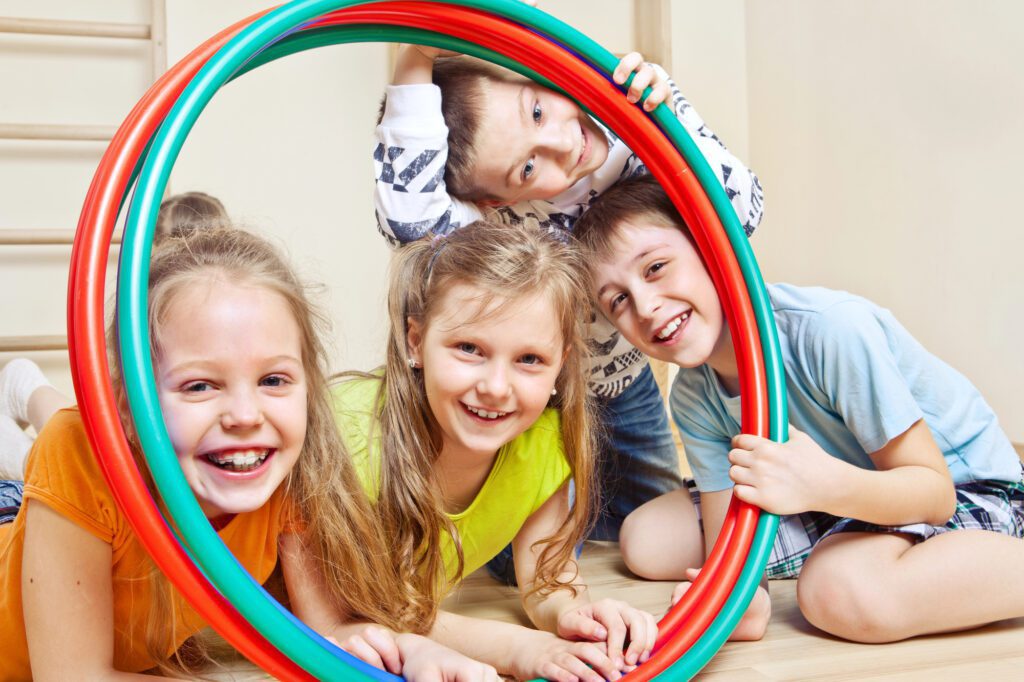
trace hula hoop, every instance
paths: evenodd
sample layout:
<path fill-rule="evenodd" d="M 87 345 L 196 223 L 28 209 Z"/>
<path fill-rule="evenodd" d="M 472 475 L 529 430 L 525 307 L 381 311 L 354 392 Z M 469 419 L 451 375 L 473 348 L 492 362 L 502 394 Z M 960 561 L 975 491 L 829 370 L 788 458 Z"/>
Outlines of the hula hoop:
<path fill-rule="evenodd" d="M 281 35 L 283 35 L 296 26 L 300 25 L 302 21 L 306 21 L 311 18 L 323 13 L 320 11 L 328 6 L 336 7 L 353 3 L 348 3 L 336 2 L 332 3 L 322 2 L 317 3 L 309 2 L 304 2 L 302 3 L 296 3 L 307 13 L 303 15 L 299 12 L 292 11 L 292 14 L 288 16 L 287 11 L 290 7 L 294 11 L 295 5 L 291 5 L 287 8 L 283 8 L 274 13 L 273 17 L 268 16 L 263 22 L 262 28 L 256 26 L 260 22 L 251 22 L 252 24 L 249 28 L 243 31 L 243 35 L 241 35 L 235 40 L 228 44 L 221 53 L 218 53 L 217 58 L 221 60 L 220 64 L 232 57 L 228 56 L 222 56 L 230 53 L 233 48 L 236 52 L 240 52 L 238 46 L 248 41 L 247 49 L 249 49 L 256 54 L 262 48 L 254 36 L 263 34 L 258 34 L 258 30 L 263 30 L 264 34 L 272 36 L 270 39 L 263 44 L 270 44 L 279 39 Z M 106 229 L 106 238 L 109 242 L 109 235 L 112 230 L 114 217 L 116 217 L 116 213 L 115 213 L 107 217 L 110 219 L 104 219 L 102 215 L 97 218 L 94 214 L 98 212 L 102 213 L 102 209 L 90 209 L 90 201 L 87 199 L 86 207 L 83 211 L 82 221 L 80 221 L 80 236 L 83 236 L 82 244 L 86 243 L 85 238 L 88 236 L 84 233 L 88 231 L 90 225 L 95 224 L 100 226 L 100 232 Z M 130 216 L 140 215 L 140 211 L 145 214 L 142 218 L 131 218 L 129 223 L 132 230 L 138 229 L 138 223 L 147 219 L 151 219 L 155 214 L 155 205 L 153 204 L 152 197 L 147 198 L 146 200 L 145 195 L 136 195 L 136 202 L 133 202 L 133 207 Z M 72 290 L 71 293 L 72 305 L 72 309 L 69 313 L 69 329 L 76 329 L 75 325 L 70 322 L 82 319 L 75 314 L 75 291 L 85 291 L 85 289 L 77 289 L 76 284 L 82 283 L 83 278 L 73 277 L 71 286 Z M 411 13 L 417 7 L 423 7 L 423 5 L 419 3 L 388 3 L 380 5 L 375 5 L 372 7 L 382 9 L 389 6 L 398 9 L 399 16 L 405 13 Z M 84 263 L 88 260 L 87 256 L 83 256 L 79 251 L 78 245 L 76 242 L 76 249 L 73 255 L 74 263 Z M 97 181 L 101 179 L 101 173 L 98 171 L 96 180 L 94 180 L 93 186 L 90 190 L 89 199 L 93 199 L 99 192 L 97 189 L 98 183 Z M 746 566 L 744 568 L 743 576 L 745 576 L 749 573 L 751 573 L 751 569 L 755 568 L 752 561 L 748 559 Z M 101 448 L 97 446 L 96 440 L 92 434 L 96 429 L 90 426 L 90 439 L 94 441 L 93 444 L 97 452 L 102 452 Z M 148 243 L 144 243 L 139 253 L 148 261 Z M 120 427 L 115 412 L 113 416 L 113 421 L 116 427 L 111 433 L 116 432 L 121 435 L 123 441 L 123 436 L 118 430 Z M 212 92 L 224 82 L 223 74 L 221 74 L 222 78 L 221 83 L 211 86 L 209 84 L 205 85 L 208 89 L 213 88 L 209 92 L 209 96 L 212 97 Z M 89 383 L 80 379 L 80 373 L 76 371 L 76 388 L 80 385 L 84 385 Z M 97 242 L 96 238 L 93 238 L 94 243 L 84 248 L 87 252 L 89 248 L 95 249 L 102 248 L 102 244 L 98 247 L 96 243 Z M 443 23 L 439 28 L 447 33 L 453 29 L 447 23 Z M 77 358 L 78 357 L 87 356 L 88 354 L 84 352 L 80 353 L 76 347 L 73 351 L 73 356 Z M 495 3 L 488 3 L 478 2 L 472 4 L 480 6 L 503 5 L 499 2 Z M 172 112 L 172 118 L 177 115 L 178 119 L 183 117 L 180 112 L 181 106 L 175 108 L 175 112 Z M 639 151 L 643 149 L 643 142 L 640 142 L 640 147 L 635 146 L 639 143 L 635 141 L 630 144 L 630 146 Z M 287 25 L 288 21 L 293 21 L 291 27 L 282 29 L 275 36 L 274 31 L 279 29 L 283 25 Z M 325 659 L 328 663 L 332 663 L 335 667 L 338 663 L 338 659 L 333 657 L 333 652 L 329 652 L 332 653 L 331 659 Z M 147 237 L 145 228 L 143 227 L 141 237 L 137 238 L 133 237 L 133 242 L 137 242 L 139 238 L 143 240 Z M 712 625 L 717 625 L 727 613 L 728 609 L 725 610 L 715 621 Z M 741 247 L 746 247 L 749 251 L 749 247 L 746 243 L 746 239 L 741 235 Z M 127 181 L 126 176 L 121 178 L 122 182 L 121 183 L 122 193 L 124 187 L 127 186 Z M 521 5 L 519 5 L 511 8 L 514 10 L 529 10 L 532 8 L 525 8 Z M 122 130 L 130 128 L 129 124 L 133 118 L 129 116 L 129 121 L 126 121 L 125 125 L 122 126 Z M 721 194 L 721 189 L 715 181 L 711 189 L 716 190 Z M 102 339 L 102 315 L 100 315 L 100 319 L 99 330 L 100 328 L 99 338 Z M 515 54 L 515 44 L 511 48 L 507 45 L 506 48 L 511 54 Z M 735 222 L 735 216 L 732 214 L 731 207 L 729 207 L 727 214 Z M 147 168 L 153 164 L 153 158 L 151 155 L 147 160 Z M 713 643 L 709 643 L 707 647 L 715 647 L 710 650 L 712 655 L 717 648 Z M 129 372 L 128 364 L 130 364 L 126 358 L 125 375 L 126 373 L 126 380 Z M 146 359 L 148 362 L 148 343 L 144 344 Z M 538 71 L 543 71 L 547 65 L 543 64 L 538 64 Z M 161 82 L 157 84 L 159 86 L 167 81 L 166 85 L 171 85 L 165 76 L 165 79 L 161 79 Z M 128 462 L 131 468 L 134 469 L 134 465 L 131 461 L 130 452 L 128 454 Z M 100 279 L 100 296 L 99 300 L 102 301 L 102 276 Z M 131 247 L 126 251 L 122 252 L 122 258 L 133 248 L 137 248 L 137 245 Z M 194 92 L 197 87 L 203 87 L 201 86 L 196 86 L 194 82 L 192 87 L 190 87 L 189 92 Z M 156 421 L 160 424 L 160 416 L 158 410 L 155 414 Z M 186 125 L 188 126 L 182 129 L 187 134 L 187 127 L 191 127 L 191 123 L 194 123 L 194 117 L 191 122 Z M 145 303 L 143 298 L 142 304 L 143 318 L 145 317 Z M 91 366 L 95 367 L 99 366 L 105 368 L 104 362 L 100 362 L 99 364 L 94 364 Z M 701 163 L 694 163 L 694 170 L 699 173 L 698 168 Z M 82 334 L 81 338 L 88 338 L 90 334 L 88 331 Z M 107 156 L 118 156 L 115 154 L 111 154 L 110 150 L 108 150 L 108 154 L 103 161 L 107 162 Z M 134 143 L 137 150 L 142 141 L 136 140 Z M 759 525 L 758 534 L 769 531 L 763 529 Z M 212 69 L 208 68 L 203 70 L 208 78 L 210 70 Z M 164 532 L 167 531 L 166 527 L 160 519 L 160 523 Z M 112 151 L 115 147 L 115 143 L 119 142 L 118 138 L 115 138 L 115 142 L 111 146 Z M 676 123 L 673 116 L 669 113 L 671 123 Z M 101 429 L 105 428 L 101 420 L 96 420 L 101 423 L 98 428 Z M 168 505 L 172 510 L 172 516 L 174 515 L 173 504 L 172 506 L 168 500 Z M 452 17 L 450 16 L 444 16 L 444 21 L 449 21 Z M 758 325 L 762 325 L 762 320 L 758 316 L 757 321 Z M 431 19 L 430 12 L 426 12 L 427 16 L 425 20 Z M 120 140 L 122 146 L 129 143 L 125 140 Z M 122 168 L 120 172 L 124 175 L 124 163 L 121 163 Z M 190 59 L 194 55 L 202 50 L 202 48 L 190 55 Z M 652 170 L 657 177 L 658 172 L 654 170 L 654 164 L 652 164 Z M 237 25 L 233 29 L 250 22 L 248 21 Z M 756 583 L 759 576 L 755 575 L 754 585 L 756 588 Z M 659 177 L 663 183 L 667 182 L 665 177 Z M 673 169 L 672 173 L 680 169 L 670 166 L 668 166 Z M 216 42 L 216 38 L 207 43 L 207 45 Z M 196 83 L 202 79 L 202 75 L 196 78 Z M 745 416 L 750 412 L 745 407 L 744 412 Z M 83 418 L 86 414 L 86 409 L 83 405 Z M 727 310 L 731 310 L 734 306 L 727 305 Z M 222 36 L 229 34 L 231 29 L 223 34 L 219 34 Z M 140 178 L 140 188 L 144 187 L 142 180 Z M 92 423 L 92 419 L 87 419 L 87 425 Z M 126 245 L 129 241 L 127 232 L 126 231 Z M 145 495 L 145 489 L 143 488 L 143 494 L 147 500 L 149 497 Z M 161 159 L 158 164 L 161 162 L 166 163 L 166 159 Z M 479 39 L 479 33 L 475 36 L 469 36 Z M 681 172 L 685 173 L 685 166 L 683 166 Z M 101 360 L 103 360 L 103 356 L 101 352 L 99 356 Z M 753 573 L 757 574 L 760 570 L 753 570 Z M 194 498 L 190 500 L 193 505 L 195 504 Z M 159 152 L 162 154 L 166 154 L 166 150 Z M 290 39 L 295 36 L 285 38 L 285 41 Z M 125 314 L 122 314 L 122 321 L 124 321 Z M 146 189 L 148 190 L 152 190 L 152 185 Z M 140 107 L 135 108 L 138 110 L 144 103 L 140 103 Z M 769 549 L 771 544 L 769 541 L 767 545 Z M 208 622 L 213 620 L 207 616 Z M 147 455 L 150 448 L 146 447 Z M 506 28 L 502 28 L 498 30 L 509 30 Z M 710 263 L 714 258 L 708 258 Z M 122 282 L 131 280 L 126 280 L 122 277 Z M 701 639 L 702 642 L 709 641 L 705 639 Z M 243 653 L 247 653 L 249 656 L 249 652 L 244 650 Z M 208 96 L 202 104 L 210 98 Z M 702 162 L 702 159 L 698 156 L 698 160 Z M 148 417 L 152 418 L 154 415 L 150 414 Z M 161 487 L 161 494 L 164 495 L 163 490 Z M 740 608 L 738 612 L 742 613 L 742 608 Z M 246 647 L 239 646 L 240 650 Z M 754 271 L 756 274 L 756 266 L 754 266 Z M 145 282 L 145 277 L 140 281 Z M 154 86 L 154 90 L 156 90 L 158 86 Z M 109 223 L 109 229 L 107 229 L 107 223 Z M 103 238 L 101 233 L 99 240 Z M 201 560 L 204 554 L 200 554 Z M 221 40 L 222 44 L 227 41 Z M 181 552 L 180 546 L 177 551 Z M 537 14 L 544 16 L 541 12 Z M 121 131 L 119 131 L 119 138 L 121 135 Z M 511 12 L 511 14 L 516 14 L 516 12 Z M 276 24 L 272 23 L 274 21 L 278 22 Z M 684 215 L 686 215 L 687 211 L 684 211 Z M 748 287 L 750 283 L 748 277 Z M 91 335 L 96 335 L 93 331 Z M 157 480 L 162 480 L 159 476 Z M 202 582 L 200 577 L 198 582 Z M 109 392 L 109 387 L 105 387 L 106 388 Z M 138 416 L 135 420 L 139 421 Z M 401 18 L 396 21 L 402 21 Z M 188 92 L 186 92 L 186 97 L 188 96 Z M 655 142 L 650 141 L 652 145 Z M 166 181 L 166 177 L 164 177 L 164 182 Z M 203 517 L 203 521 L 205 522 L 205 517 Z M 182 527 L 180 523 L 179 521 L 179 527 Z M 727 200 L 725 205 L 728 206 Z M 466 14 L 470 14 L 467 10 Z M 266 28 L 269 26 L 274 28 Z M 133 115 L 137 112 L 133 111 Z M 154 144 L 154 148 L 158 145 Z M 145 203 L 149 200 L 149 204 Z M 730 235 L 730 239 L 732 239 L 732 235 Z M 130 259 L 126 259 L 127 263 Z M 84 366 L 88 366 L 87 362 Z M 774 431 L 777 427 L 773 427 Z M 762 517 L 762 521 L 764 521 L 764 517 Z M 350 675 L 348 679 L 352 679 Z M 201 111 L 201 106 L 198 107 Z M 166 134 L 163 139 L 166 139 Z M 173 153 L 176 154 L 176 149 Z M 159 197 L 159 194 L 154 195 Z M 102 267 L 99 271 L 102 272 Z M 180 477 L 180 472 L 177 473 Z M 159 518 L 158 513 L 156 518 Z M 695 584 L 695 589 L 698 587 Z M 742 606 L 745 607 L 745 602 Z M 238 642 L 235 642 L 237 647 Z M 506 10 L 510 8 L 505 7 Z M 531 11 L 536 12 L 536 10 L 532 10 Z M 101 164 L 101 171 L 103 167 Z M 720 244 L 719 246 L 715 248 L 720 248 Z M 105 252 L 103 256 L 105 259 Z M 762 294 L 763 292 L 763 285 L 762 287 Z M 80 390 L 80 397 L 82 394 Z M 83 400 L 82 403 L 87 402 Z M 259 663 L 258 664 L 263 665 L 263 663 Z M 243 60 L 246 57 L 242 57 Z M 138 206 L 135 206 L 137 202 Z M 85 230 L 82 230 L 84 226 Z M 755 280 L 755 286 L 757 283 Z M 93 283 L 92 286 L 96 286 Z M 122 306 L 122 312 L 124 309 Z M 95 339 L 91 339 L 93 342 Z M 783 418 L 783 424 L 784 422 L 784 416 Z M 743 581 L 741 578 L 741 584 Z M 230 636 L 229 639 L 233 639 Z M 280 674 L 279 672 L 274 674 Z M 289 679 L 293 679 L 290 676 Z M 686 197 L 688 198 L 693 199 L 690 197 Z M 137 470 L 136 472 L 135 471 L 137 477 Z M 609 56 L 609 58 L 614 59 Z M 180 85 L 178 89 L 180 90 Z M 105 260 L 103 264 L 105 265 Z M 219 543 L 219 538 L 217 540 Z M 230 76 L 229 72 L 228 76 Z M 173 158 L 171 158 L 172 162 Z M 151 195 L 152 191 L 150 191 Z M 144 287 L 142 287 L 143 291 Z M 180 149 L 180 142 L 179 147 Z"/>

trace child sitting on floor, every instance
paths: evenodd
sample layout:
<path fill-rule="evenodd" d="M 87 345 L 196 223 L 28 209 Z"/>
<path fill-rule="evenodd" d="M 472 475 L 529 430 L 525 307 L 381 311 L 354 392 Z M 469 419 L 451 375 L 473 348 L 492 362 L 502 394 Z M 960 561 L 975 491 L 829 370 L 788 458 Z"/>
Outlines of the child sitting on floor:
<path fill-rule="evenodd" d="M 989 406 L 966 378 L 923 348 L 887 311 L 860 297 L 840 291 L 780 284 L 767 286 L 784 362 L 791 431 L 786 444 L 740 433 L 739 381 L 734 347 L 717 292 L 682 219 L 657 183 L 649 177 L 625 182 L 606 192 L 581 219 L 575 231 L 590 259 L 594 291 L 601 311 L 644 353 L 681 367 L 671 393 L 671 411 L 680 430 L 695 482 L 638 508 L 623 526 L 621 541 L 626 564 L 637 574 L 654 579 L 693 579 L 718 535 L 731 495 L 784 517 L 767 569 L 769 578 L 797 577 L 800 610 L 811 623 L 834 635 L 861 642 L 888 642 L 923 634 L 960 630 L 1024 614 L 1024 584 L 1019 577 L 1024 558 L 1024 485 L 1021 462 Z M 771 613 L 767 593 L 761 589 L 734 637 L 759 638 Z"/>

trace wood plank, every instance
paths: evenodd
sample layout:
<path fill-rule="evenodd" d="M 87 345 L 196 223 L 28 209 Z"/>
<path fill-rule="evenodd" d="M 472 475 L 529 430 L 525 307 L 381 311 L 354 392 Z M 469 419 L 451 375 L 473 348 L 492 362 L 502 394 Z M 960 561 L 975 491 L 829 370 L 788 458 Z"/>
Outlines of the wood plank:
<path fill-rule="evenodd" d="M 59 35 L 70 36 L 148 40 L 150 36 L 150 26 L 143 24 L 75 21 L 6 17 L 0 17 L 0 32 L 40 35 Z"/>

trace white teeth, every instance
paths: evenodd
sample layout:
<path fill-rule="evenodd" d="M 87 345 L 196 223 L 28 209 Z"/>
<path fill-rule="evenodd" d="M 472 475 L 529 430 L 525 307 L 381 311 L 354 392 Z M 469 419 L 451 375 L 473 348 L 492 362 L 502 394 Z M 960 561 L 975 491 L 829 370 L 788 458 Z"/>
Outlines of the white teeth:
<path fill-rule="evenodd" d="M 238 450 L 229 452 L 215 453 L 210 453 L 207 457 L 210 461 L 222 468 L 237 471 L 241 471 L 254 468 L 262 463 L 271 451 L 267 449 L 252 449 L 248 450 Z"/>
<path fill-rule="evenodd" d="M 664 339 L 668 337 L 677 330 L 684 320 L 688 318 L 690 313 L 687 312 L 671 321 L 656 334 L 659 339 Z"/>
<path fill-rule="evenodd" d="M 508 412 L 489 411 L 467 405 L 466 408 L 473 413 L 483 418 L 490 419 L 494 419 L 505 416 Z"/>

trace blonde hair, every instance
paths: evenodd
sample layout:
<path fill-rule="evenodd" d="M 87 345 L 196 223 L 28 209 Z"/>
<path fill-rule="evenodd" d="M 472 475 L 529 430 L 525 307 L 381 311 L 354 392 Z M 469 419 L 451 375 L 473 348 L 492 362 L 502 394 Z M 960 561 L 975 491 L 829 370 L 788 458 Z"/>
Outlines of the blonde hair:
<path fill-rule="evenodd" d="M 182 232 L 166 239 L 153 250 L 149 283 L 149 316 L 152 355 L 158 359 L 163 347 L 162 334 L 170 308 L 183 290 L 197 282 L 222 280 L 256 286 L 278 294 L 285 301 L 300 331 L 303 364 L 307 386 L 307 431 L 301 454 L 283 484 L 290 505 L 297 511 L 303 529 L 301 538 L 335 608 L 347 618 L 367 620 L 400 630 L 408 625 L 408 615 L 402 604 L 380 598 L 393 593 L 399 585 L 398 576 L 388 558 L 382 534 L 373 519 L 373 512 L 338 433 L 327 387 L 325 356 L 320 333 L 327 320 L 309 303 L 304 287 L 279 253 L 268 241 L 222 222 L 204 229 Z M 175 652 L 172 661 L 167 661 L 173 624 L 181 615 L 175 613 L 172 586 L 155 567 L 151 576 L 153 600 L 145 636 L 148 653 L 159 662 L 162 670 L 194 672 L 196 664 L 210 662 L 204 651 Z M 125 403 L 120 375 L 113 378 L 122 408 Z M 147 471 L 137 446 L 133 448 L 142 471 Z M 121 414 L 131 435 L 130 416 Z M 120 367 L 115 357 L 112 367 Z M 152 480 L 146 482 L 154 492 Z"/>
<path fill-rule="evenodd" d="M 179 231 L 186 231 L 211 226 L 223 225 L 228 219 L 227 211 L 219 199 L 203 192 L 193 191 L 172 195 L 162 202 L 159 209 L 155 228 L 154 241 L 158 242 Z"/>
<path fill-rule="evenodd" d="M 444 592 L 462 577 L 465 560 L 456 530 L 444 511 L 434 468 L 441 446 L 440 430 L 428 403 L 421 372 L 409 368 L 407 319 L 414 318 L 425 329 L 443 304 L 445 292 L 460 284 L 479 290 L 481 311 L 494 300 L 504 305 L 534 294 L 546 295 L 551 302 L 567 353 L 556 383 L 558 392 L 551 405 L 560 409 L 564 451 L 575 481 L 576 499 L 567 523 L 550 537 L 543 539 L 533 592 L 547 593 L 565 587 L 576 592 L 569 582 L 560 580 L 559 573 L 574 557 L 574 548 L 584 539 L 593 521 L 596 500 L 592 405 L 586 383 L 588 284 L 587 270 L 578 253 L 548 233 L 535 229 L 479 221 L 446 237 L 418 241 L 404 246 L 396 255 L 391 268 L 388 301 L 390 324 L 383 375 L 373 375 L 381 382 L 377 402 L 382 406 L 373 429 L 379 429 L 381 448 L 381 479 L 376 511 L 395 551 L 394 564 L 401 569 L 407 600 L 422 614 L 425 625 L 432 623 Z M 458 556 L 454 576 L 449 584 L 441 551 L 441 533 L 450 533 Z"/>

